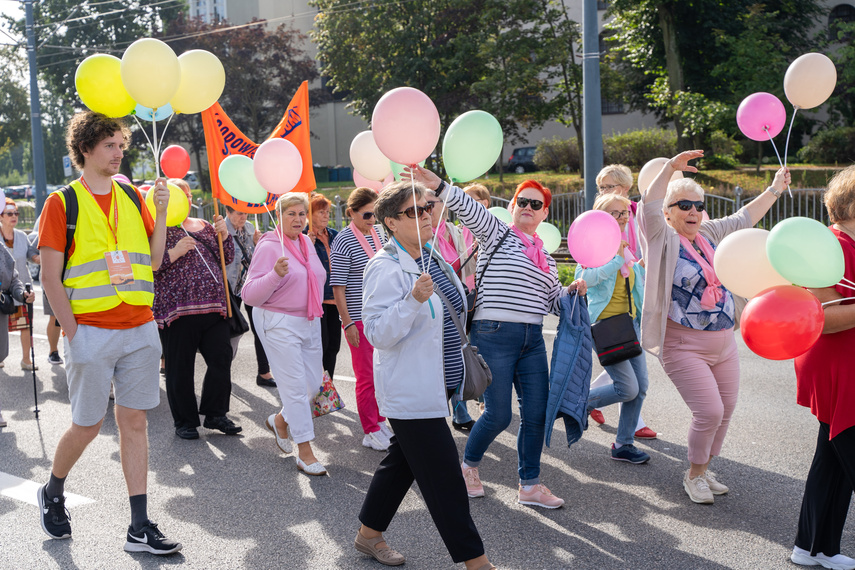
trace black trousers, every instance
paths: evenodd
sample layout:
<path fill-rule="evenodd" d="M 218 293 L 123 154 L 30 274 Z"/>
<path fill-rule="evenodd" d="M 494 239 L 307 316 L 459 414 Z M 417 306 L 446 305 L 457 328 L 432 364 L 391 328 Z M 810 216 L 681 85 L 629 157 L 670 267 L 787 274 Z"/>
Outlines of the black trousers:
<path fill-rule="evenodd" d="M 263 375 L 270 372 L 270 366 L 263 346 L 257 334 L 254 326 L 253 313 L 253 306 L 245 305 L 252 334 L 254 338 L 254 347 L 257 361 L 258 375 Z M 234 296 L 238 307 L 240 307 L 242 301 L 242 297 Z"/>
<path fill-rule="evenodd" d="M 387 454 L 376 471 L 370 484 L 359 515 L 360 522 L 370 528 L 383 532 L 387 529 L 407 492 L 415 480 L 433 520 L 454 562 L 457 563 L 476 558 L 484 554 L 483 544 L 470 514 L 469 500 L 461 470 L 457 449 L 445 418 L 410 420 L 389 419 L 394 434 Z"/>
<path fill-rule="evenodd" d="M 321 319 L 322 348 L 323 352 L 323 369 L 329 373 L 330 377 L 334 377 L 337 357 L 341 344 L 342 331 L 338 308 L 335 304 L 325 304 L 322 305 L 323 309 L 323 315 Z"/>
<path fill-rule="evenodd" d="M 188 315 L 180 317 L 163 329 L 163 337 L 166 374 L 165 382 L 168 399 L 175 426 L 196 427 L 200 425 L 199 414 L 214 417 L 226 415 L 229 410 L 231 387 L 230 369 L 232 360 L 232 352 L 228 322 L 220 314 L 208 313 L 200 315 Z M 201 397 L 198 407 L 195 392 L 195 363 L 197 348 L 201 353 L 207 367 L 204 378 Z"/>
<path fill-rule="evenodd" d="M 841 538 L 855 484 L 855 426 L 843 431 L 830 441 L 830 425 L 820 422 L 815 454 L 807 477 L 795 545 L 813 554 L 822 553 L 829 557 L 840 553 Z"/>

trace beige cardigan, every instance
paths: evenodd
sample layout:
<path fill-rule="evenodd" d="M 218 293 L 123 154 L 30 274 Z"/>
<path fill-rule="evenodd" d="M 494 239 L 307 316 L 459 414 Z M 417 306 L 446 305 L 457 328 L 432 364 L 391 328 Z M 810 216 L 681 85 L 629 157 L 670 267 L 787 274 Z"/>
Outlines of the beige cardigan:
<path fill-rule="evenodd" d="M 666 326 L 671 299 L 671 290 L 679 254 L 680 240 L 676 231 L 667 224 L 663 212 L 664 199 L 648 202 L 642 201 L 638 210 L 638 219 L 646 269 L 644 298 L 642 309 L 641 332 L 641 343 L 643 348 L 661 360 Z M 744 206 L 731 216 L 702 222 L 699 232 L 712 243 L 716 245 L 729 234 L 735 231 L 752 227 L 751 218 Z M 734 294 L 736 329 L 739 325 L 739 318 L 747 300 Z"/>

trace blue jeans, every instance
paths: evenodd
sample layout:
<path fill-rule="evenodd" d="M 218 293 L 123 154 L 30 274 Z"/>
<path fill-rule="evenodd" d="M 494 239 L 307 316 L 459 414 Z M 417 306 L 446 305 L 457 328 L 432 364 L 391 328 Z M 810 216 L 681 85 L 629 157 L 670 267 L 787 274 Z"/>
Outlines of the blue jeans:
<path fill-rule="evenodd" d="M 461 424 L 465 424 L 473 420 L 472 419 L 468 411 L 467 402 L 463 400 L 459 394 L 455 393 L 451 398 L 450 402 L 452 409 L 452 419 L 454 423 Z"/>
<path fill-rule="evenodd" d="M 464 461 L 470 466 L 475 467 L 479 465 L 487 449 L 496 437 L 509 426 L 512 418 L 511 400 L 512 386 L 517 394 L 521 420 L 517 440 L 520 485 L 531 485 L 539 483 L 540 461 L 544 439 L 546 406 L 548 397 L 548 363 L 541 325 L 481 320 L 473 322 L 471 340 L 490 367 L 493 376 L 492 383 L 484 393 L 486 408 L 471 431 L 464 453 Z"/>
<path fill-rule="evenodd" d="M 640 355 L 616 364 L 604 367 L 614 383 L 609 385 L 601 386 L 590 391 L 587 406 L 587 411 L 617 403 L 622 402 L 616 439 L 616 443 L 620 446 L 634 443 L 634 435 L 648 387 L 648 377 L 645 354 Z M 636 334 L 639 335 L 639 326 L 635 323 Z"/>

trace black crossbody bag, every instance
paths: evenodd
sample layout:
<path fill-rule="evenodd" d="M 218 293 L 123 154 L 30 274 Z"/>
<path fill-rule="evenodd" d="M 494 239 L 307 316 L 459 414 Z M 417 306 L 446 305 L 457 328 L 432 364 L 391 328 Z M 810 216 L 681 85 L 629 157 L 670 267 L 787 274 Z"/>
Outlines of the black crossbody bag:
<path fill-rule="evenodd" d="M 629 307 L 629 312 L 613 316 L 599 321 L 591 326 L 591 330 L 596 353 L 602 366 L 612 365 L 636 357 L 642 353 L 642 349 L 638 340 L 633 324 L 631 294 L 628 276 L 625 280 Z"/>
<path fill-rule="evenodd" d="M 482 272 L 480 278 L 476 278 L 475 287 L 471 291 L 466 288 L 466 299 L 467 305 L 466 324 L 466 332 L 470 333 L 475 312 L 475 306 L 477 299 L 478 290 L 486 272 L 488 266 L 493 256 L 510 233 L 510 228 L 507 228 L 505 233 L 495 246 L 487 259 Z"/>

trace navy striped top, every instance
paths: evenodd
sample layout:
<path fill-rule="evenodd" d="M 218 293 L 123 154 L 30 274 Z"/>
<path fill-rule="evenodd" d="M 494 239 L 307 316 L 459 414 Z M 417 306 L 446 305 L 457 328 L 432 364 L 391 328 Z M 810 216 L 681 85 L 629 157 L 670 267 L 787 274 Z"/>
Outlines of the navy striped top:
<path fill-rule="evenodd" d="M 463 380 L 464 368 L 461 346 L 461 339 L 457 329 L 444 303 L 441 302 L 443 310 L 443 358 L 445 382 L 446 388 L 450 390 L 457 388 Z M 430 263 L 430 275 L 436 287 L 440 289 L 453 306 L 459 316 L 463 310 L 463 300 L 458 290 L 441 269 L 441 262 L 434 258 Z M 427 268 L 429 261 L 429 252 L 424 248 L 422 252 L 421 267 Z"/>

